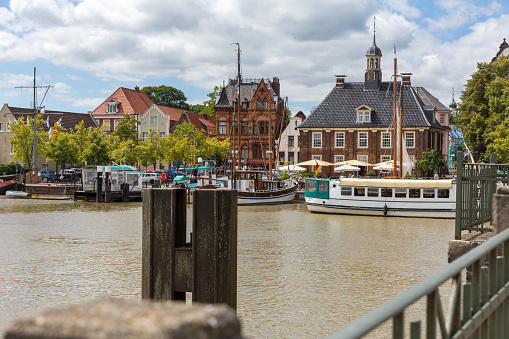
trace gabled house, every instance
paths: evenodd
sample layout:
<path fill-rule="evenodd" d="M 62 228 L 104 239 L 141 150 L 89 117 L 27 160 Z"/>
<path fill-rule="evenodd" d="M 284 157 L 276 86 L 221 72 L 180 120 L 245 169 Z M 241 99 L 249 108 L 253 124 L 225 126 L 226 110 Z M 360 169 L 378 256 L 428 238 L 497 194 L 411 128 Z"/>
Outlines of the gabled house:
<path fill-rule="evenodd" d="M 278 162 L 278 166 L 283 165 L 286 161 L 289 165 L 293 165 L 301 161 L 300 158 L 300 131 L 298 127 L 306 118 L 305 114 L 300 110 L 296 115 L 290 118 L 288 124 L 276 142 L 276 149 L 279 153 Z M 279 146 L 277 145 L 279 142 Z"/>
<path fill-rule="evenodd" d="M 301 160 L 318 159 L 333 163 L 348 160 L 357 160 L 373 164 L 394 159 L 393 123 L 394 119 L 394 81 L 382 81 L 381 57 L 382 53 L 373 36 L 373 44 L 366 52 L 366 68 L 363 82 L 345 82 L 346 75 L 336 75 L 336 85 L 316 108 L 299 126 L 301 133 Z M 421 87 L 412 87 L 410 79 L 411 73 L 402 73 L 400 79 L 397 83 L 398 97 L 403 113 L 403 135 L 407 152 L 414 163 L 427 148 L 436 149 L 446 156 L 448 144 L 448 120 L 450 111 L 425 89 Z M 324 174 L 333 175 L 333 166 L 323 167 Z"/>
<path fill-rule="evenodd" d="M 274 77 L 271 81 L 267 79 L 240 79 L 240 87 L 237 79 L 230 79 L 227 86 L 222 89 L 220 97 L 215 105 L 217 138 L 221 140 L 230 139 L 234 151 L 228 157 L 228 162 L 232 163 L 232 154 L 238 159 L 240 154 L 240 167 L 257 168 L 267 168 L 269 161 L 274 161 L 274 144 L 281 132 L 282 119 L 284 115 L 284 102 L 280 95 L 280 85 L 278 77 Z"/>
<path fill-rule="evenodd" d="M 12 107 L 5 103 L 0 111 L 0 163 L 9 163 L 15 161 L 13 156 L 14 154 L 11 144 L 10 137 L 15 136 L 10 130 L 11 125 L 21 118 L 26 121 L 26 116 L 33 117 L 34 110 L 30 108 Z M 40 114 L 44 122 L 41 126 L 45 132 L 49 132 L 49 129 L 58 123 L 63 127 L 67 129 L 72 129 L 83 120 L 85 127 L 97 127 L 97 123 L 91 115 L 82 113 L 69 112 L 46 110 L 44 114 Z M 45 157 L 38 157 L 36 161 L 36 167 L 40 169 L 58 170 L 54 162 L 47 162 Z"/>
<path fill-rule="evenodd" d="M 137 118 L 149 109 L 154 104 L 150 98 L 136 86 L 134 90 L 120 87 L 97 107 L 91 113 L 94 117 L 100 126 L 105 126 L 108 135 L 115 131 L 118 125 L 119 121 L 123 118 L 125 114 L 135 115 Z"/>
<path fill-rule="evenodd" d="M 198 114 L 178 108 L 176 108 L 159 105 L 154 104 L 145 112 L 140 116 L 139 137 L 140 140 L 147 140 L 151 133 L 157 133 L 160 137 L 164 137 L 175 130 L 175 127 L 185 121 L 193 124 L 197 130 L 205 130 L 205 136 L 211 136 L 215 135 L 215 120 L 212 118 L 205 115 Z"/>

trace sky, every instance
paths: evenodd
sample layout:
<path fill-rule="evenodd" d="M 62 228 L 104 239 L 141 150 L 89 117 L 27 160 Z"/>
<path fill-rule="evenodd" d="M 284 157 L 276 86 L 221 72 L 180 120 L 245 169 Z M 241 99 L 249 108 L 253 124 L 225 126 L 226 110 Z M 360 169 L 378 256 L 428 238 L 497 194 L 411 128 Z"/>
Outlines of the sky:
<path fill-rule="evenodd" d="M 346 74 L 348 82 L 363 81 L 366 63 L 365 54 L 373 41 L 373 26 L 375 21 L 377 46 L 382 50 L 382 80 L 389 81 L 393 72 L 394 44 L 397 50 L 398 72 L 412 72 L 412 85 L 424 87 L 446 106 L 451 102 L 453 87 L 457 103 L 467 81 L 476 70 L 478 62 L 488 62 L 495 56 L 504 38 L 509 38 L 509 4 L 507 0 L 439 0 L 433 1 L 411 0 L 278 0 L 170 0 L 0 0 L 0 103 L 16 107 L 33 107 L 34 67 L 36 71 L 37 105 L 50 110 L 86 113 L 93 110 L 119 87 L 172 86 L 184 92 L 190 104 L 203 103 L 213 88 L 236 77 L 237 67 L 236 43 L 240 43 L 242 78 L 279 78 L 281 85 L 281 97 L 287 97 L 292 116 L 301 111 L 308 115 L 327 95 L 335 85 L 335 74 Z"/>

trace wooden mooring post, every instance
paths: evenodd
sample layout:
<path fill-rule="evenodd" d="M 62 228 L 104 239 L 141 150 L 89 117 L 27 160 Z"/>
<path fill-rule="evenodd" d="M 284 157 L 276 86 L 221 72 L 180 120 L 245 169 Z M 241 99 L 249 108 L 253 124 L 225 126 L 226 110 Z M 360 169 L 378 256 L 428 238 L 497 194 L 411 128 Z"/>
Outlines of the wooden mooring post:
<path fill-rule="evenodd" d="M 186 207 L 186 190 L 181 188 L 148 188 L 143 190 L 142 271 L 142 298 L 160 300 L 185 300 L 185 292 L 192 292 L 192 302 L 211 303 L 224 303 L 235 309 L 237 296 L 237 191 L 222 189 L 197 189 L 193 196 L 193 213 L 191 243 L 186 242 Z"/>

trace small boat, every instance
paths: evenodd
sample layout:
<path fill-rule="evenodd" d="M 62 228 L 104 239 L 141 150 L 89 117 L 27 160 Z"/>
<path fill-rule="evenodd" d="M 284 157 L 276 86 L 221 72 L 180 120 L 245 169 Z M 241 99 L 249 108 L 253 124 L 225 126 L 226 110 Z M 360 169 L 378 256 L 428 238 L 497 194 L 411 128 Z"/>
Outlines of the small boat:
<path fill-rule="evenodd" d="M 32 197 L 32 194 L 27 192 L 22 191 L 18 191 L 8 190 L 5 194 L 6 196 L 15 197 L 24 198 L 28 198 Z"/>
<path fill-rule="evenodd" d="M 455 218 L 456 202 L 456 184 L 448 179 L 429 180 L 425 179 L 374 179 L 352 178 L 343 178 L 339 179 L 306 179 L 305 196 L 305 202 L 310 212 L 378 216 L 420 217 L 429 218 Z"/>
<path fill-rule="evenodd" d="M 7 191 L 15 190 L 16 189 L 16 185 L 22 186 L 22 184 L 16 182 L 16 180 L 9 180 L 1 182 L 0 183 L 0 195 L 5 195 Z"/>
<path fill-rule="evenodd" d="M 264 178 L 264 171 L 254 170 L 238 170 L 237 175 L 238 205 L 249 205 L 272 204 L 276 204 L 289 203 L 293 202 L 298 186 L 296 183 L 288 182 L 278 179 L 270 179 Z"/>

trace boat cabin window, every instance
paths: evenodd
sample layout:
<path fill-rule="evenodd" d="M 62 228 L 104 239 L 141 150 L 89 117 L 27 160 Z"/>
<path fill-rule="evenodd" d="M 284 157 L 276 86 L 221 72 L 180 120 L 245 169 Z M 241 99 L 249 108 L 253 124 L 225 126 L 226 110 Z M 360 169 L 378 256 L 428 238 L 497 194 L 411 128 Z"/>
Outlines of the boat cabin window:
<path fill-rule="evenodd" d="M 365 196 L 365 191 L 366 189 L 362 187 L 361 188 L 357 187 L 355 188 L 354 189 L 354 196 Z"/>
<path fill-rule="evenodd" d="M 306 180 L 306 185 L 305 190 L 311 192 L 316 192 L 316 186 L 317 182 L 313 180 Z"/>
<path fill-rule="evenodd" d="M 352 192 L 352 187 L 341 187 L 341 195 L 344 196 L 351 196 Z"/>
<path fill-rule="evenodd" d="M 420 198 L 420 189 L 409 189 L 409 198 Z"/>
<path fill-rule="evenodd" d="M 404 188 L 395 188 L 395 192 L 394 194 L 396 198 L 406 198 L 406 191 L 408 191 Z"/>
<path fill-rule="evenodd" d="M 318 186 L 319 193 L 326 193 L 328 190 L 328 182 L 321 181 L 323 182 L 319 182 L 319 188 Z"/>
<path fill-rule="evenodd" d="M 423 198 L 434 198 L 435 196 L 435 190 L 433 189 L 423 189 Z"/>
<path fill-rule="evenodd" d="M 449 189 L 438 189 L 437 192 L 437 197 L 440 198 L 449 198 Z"/>
<path fill-rule="evenodd" d="M 393 192 L 392 188 L 382 188 L 381 191 L 381 196 L 384 197 L 392 197 L 392 190 Z"/>
<path fill-rule="evenodd" d="M 374 187 L 368 187 L 367 195 L 371 197 L 378 197 L 379 193 L 379 189 Z"/>

